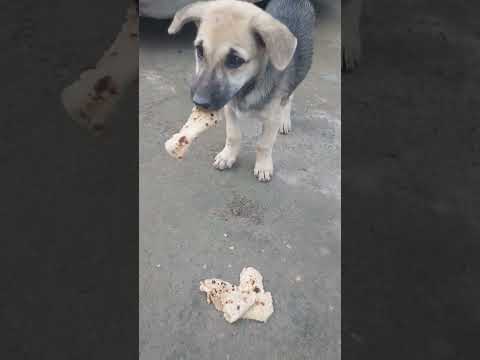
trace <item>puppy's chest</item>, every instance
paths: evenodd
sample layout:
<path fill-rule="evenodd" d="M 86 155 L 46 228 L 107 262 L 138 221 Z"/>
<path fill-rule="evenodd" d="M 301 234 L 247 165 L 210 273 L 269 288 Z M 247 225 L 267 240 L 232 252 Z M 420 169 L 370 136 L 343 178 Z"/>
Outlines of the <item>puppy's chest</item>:
<path fill-rule="evenodd" d="M 234 121 L 238 122 L 238 123 L 241 128 L 243 124 L 248 123 L 261 123 L 268 119 L 267 111 L 250 110 L 244 110 L 234 106 L 229 106 L 229 116 L 233 117 Z"/>
<path fill-rule="evenodd" d="M 232 117 L 237 120 L 243 122 L 246 120 L 248 120 L 252 115 L 252 111 L 243 111 L 238 108 L 239 107 L 234 106 L 230 106 L 230 113 Z"/>
<path fill-rule="evenodd" d="M 256 138 L 262 131 L 263 125 L 268 121 L 270 117 L 265 112 L 252 110 L 253 111 L 242 111 L 237 108 L 230 106 L 227 111 L 229 112 L 228 116 L 231 116 L 236 125 L 238 126 L 244 136 L 248 138 Z"/>

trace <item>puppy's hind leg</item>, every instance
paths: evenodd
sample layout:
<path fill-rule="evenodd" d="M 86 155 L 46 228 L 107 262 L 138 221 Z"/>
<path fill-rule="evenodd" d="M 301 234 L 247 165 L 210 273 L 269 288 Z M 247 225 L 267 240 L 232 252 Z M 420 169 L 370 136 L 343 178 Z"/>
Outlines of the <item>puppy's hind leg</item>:
<path fill-rule="evenodd" d="M 294 94 L 291 94 L 289 98 L 287 99 L 285 104 L 282 104 L 282 114 L 281 112 L 282 121 L 279 132 L 284 135 L 285 135 L 289 134 L 292 129 L 291 118 L 291 111 L 293 98 Z"/>
<path fill-rule="evenodd" d="M 226 141 L 224 149 L 216 155 L 213 165 L 216 169 L 221 170 L 227 169 L 232 167 L 236 161 L 238 155 L 240 150 L 242 133 L 238 123 L 238 119 L 227 106 L 223 112 L 226 119 Z"/>
<path fill-rule="evenodd" d="M 349 72 L 353 70 L 359 63 L 362 52 L 362 47 L 360 33 L 360 21 L 362 13 L 363 1 L 361 0 L 342 0 L 342 71 Z"/>

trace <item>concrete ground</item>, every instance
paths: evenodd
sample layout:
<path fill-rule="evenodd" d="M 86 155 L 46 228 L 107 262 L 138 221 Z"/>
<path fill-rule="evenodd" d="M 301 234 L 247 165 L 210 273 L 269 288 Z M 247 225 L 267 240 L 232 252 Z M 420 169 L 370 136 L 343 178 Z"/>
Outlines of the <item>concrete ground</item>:
<path fill-rule="evenodd" d="M 172 360 L 217 359 L 243 360 L 250 359 L 340 359 L 340 90 L 340 12 L 331 10 L 319 17 L 316 32 L 316 51 L 313 67 L 308 77 L 297 91 L 293 111 L 293 132 L 287 136 L 279 136 L 274 150 L 275 176 L 270 184 L 258 183 L 253 174 L 255 141 L 260 124 L 244 124 L 244 146 L 237 164 L 233 169 L 221 172 L 212 167 L 213 158 L 224 146 L 224 124 L 206 133 L 193 144 L 188 157 L 181 162 L 170 158 L 163 148 L 164 142 L 184 124 L 192 107 L 189 95 L 189 82 L 194 66 L 192 44 L 194 33 L 191 27 L 174 38 L 166 34 L 167 22 L 142 21 L 140 60 L 140 293 L 140 359 Z M 229 325 L 198 290 L 200 280 L 211 277 L 218 277 L 237 283 L 240 271 L 246 266 L 254 266 L 263 274 L 265 287 L 273 293 L 275 312 L 266 324 L 246 320 Z"/>

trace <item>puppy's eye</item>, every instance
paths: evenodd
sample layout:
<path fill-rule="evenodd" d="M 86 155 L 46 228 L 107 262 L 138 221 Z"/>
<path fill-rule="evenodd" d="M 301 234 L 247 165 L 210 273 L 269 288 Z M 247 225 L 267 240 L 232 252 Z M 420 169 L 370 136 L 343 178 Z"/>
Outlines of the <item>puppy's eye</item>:
<path fill-rule="evenodd" d="M 203 59 L 204 55 L 204 50 L 202 45 L 198 45 L 196 48 L 197 55 L 199 59 Z"/>
<path fill-rule="evenodd" d="M 246 61 L 237 55 L 233 54 L 229 54 L 226 59 L 225 61 L 225 65 L 227 68 L 234 69 L 238 68 L 243 65 Z"/>

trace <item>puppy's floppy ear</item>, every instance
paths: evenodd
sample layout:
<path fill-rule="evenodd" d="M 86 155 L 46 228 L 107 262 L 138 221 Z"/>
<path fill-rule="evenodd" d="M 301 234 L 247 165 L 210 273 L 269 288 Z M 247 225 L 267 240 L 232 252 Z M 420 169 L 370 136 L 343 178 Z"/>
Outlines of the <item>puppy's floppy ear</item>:
<path fill-rule="evenodd" d="M 168 29 L 168 34 L 174 34 L 181 30 L 183 26 L 187 23 L 192 22 L 200 23 L 207 7 L 210 5 L 210 1 L 203 1 L 199 2 L 196 2 L 186 6 L 176 12 L 173 20 Z"/>
<path fill-rule="evenodd" d="M 266 12 L 262 12 L 262 13 L 252 18 L 251 23 L 252 29 L 257 36 L 259 36 L 265 45 L 267 52 L 274 67 L 281 71 L 283 71 L 291 62 L 297 46 L 297 39 L 286 26 Z"/>

